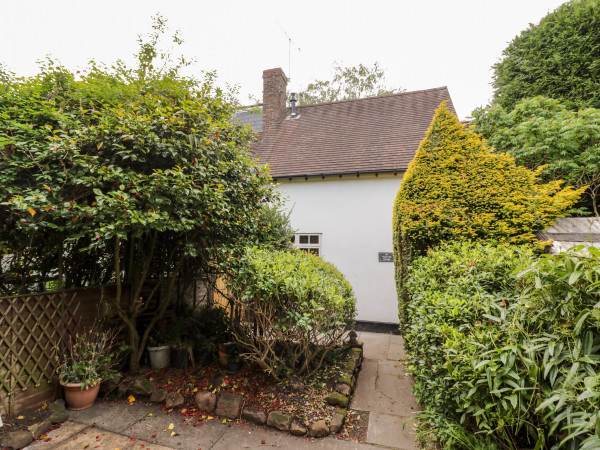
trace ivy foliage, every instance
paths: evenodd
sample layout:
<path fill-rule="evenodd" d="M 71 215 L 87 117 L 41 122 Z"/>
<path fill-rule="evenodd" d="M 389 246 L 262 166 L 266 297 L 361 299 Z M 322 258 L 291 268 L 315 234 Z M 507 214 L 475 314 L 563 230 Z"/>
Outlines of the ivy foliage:
<path fill-rule="evenodd" d="M 570 0 L 542 19 L 539 24 L 531 26 L 514 39 L 504 51 L 502 60 L 494 65 L 494 103 L 511 110 L 520 99 L 542 95 L 562 101 L 569 109 L 600 108 L 600 2 L 596 0 Z"/>
<path fill-rule="evenodd" d="M 534 233 L 543 230 L 558 218 L 564 216 L 579 198 L 584 189 L 561 188 L 561 181 L 553 181 L 543 184 L 538 181 L 539 173 L 516 165 L 514 159 L 506 154 L 494 154 L 484 144 L 480 136 L 464 127 L 443 103 L 436 111 L 430 127 L 404 177 L 395 202 L 393 219 L 396 274 L 401 306 L 400 311 L 401 323 L 406 299 L 401 282 L 406 276 L 406 267 L 412 257 L 419 255 L 445 241 L 466 240 L 512 244 L 541 245 Z"/>
<path fill-rule="evenodd" d="M 299 250 L 293 252 L 261 249 L 248 249 L 230 280 L 229 287 L 234 296 L 234 301 L 252 321 L 234 321 L 235 337 L 247 352 L 246 356 L 257 363 L 276 378 L 285 378 L 293 375 L 308 376 L 319 368 L 329 352 L 340 343 L 349 325 L 353 324 L 355 313 L 355 298 L 350 284 L 333 265 L 318 257 Z"/>
<path fill-rule="evenodd" d="M 533 170 L 541 169 L 541 178 L 547 181 L 554 180 L 563 180 L 566 184 L 580 188 L 588 186 L 579 205 L 584 208 L 583 213 L 599 215 L 600 177 L 600 109 L 588 108 L 577 111 L 569 110 L 566 105 L 556 100 L 544 97 L 535 97 L 519 101 L 511 111 L 499 106 L 491 106 L 473 111 L 473 131 L 480 133 L 497 153 L 509 152 L 517 164 Z"/>
<path fill-rule="evenodd" d="M 413 300 L 409 305 L 406 341 L 408 369 L 415 379 L 415 392 L 420 403 L 424 406 L 422 436 L 429 434 L 448 448 L 482 448 L 482 442 L 495 443 L 500 448 L 571 448 L 592 449 L 600 446 L 600 414 L 597 407 L 600 396 L 600 379 L 597 368 L 600 360 L 599 264 L 600 250 L 578 248 L 556 255 L 533 256 L 527 247 L 501 247 L 469 243 L 449 243 L 415 260 L 407 282 L 407 288 Z"/>
<path fill-rule="evenodd" d="M 166 66 L 158 58 L 157 39 L 164 30 L 164 22 L 158 17 L 149 44 L 141 40 L 138 67 L 129 68 L 120 63 L 107 67 L 94 63 L 80 76 L 52 63 L 43 65 L 39 74 L 30 78 L 3 77 L 0 88 L 0 244 L 4 257 L 1 265 L 0 284 L 5 293 L 38 289 L 34 282 L 53 276 L 59 287 L 75 287 L 115 282 L 118 290 L 112 309 L 127 326 L 132 350 L 131 368 L 136 369 L 151 327 L 167 309 L 177 277 L 196 276 L 241 252 L 246 244 L 259 243 L 267 227 L 260 223 L 260 209 L 277 199 L 267 170 L 255 162 L 246 150 L 252 138 L 251 130 L 230 120 L 235 108 L 229 95 L 214 86 L 214 73 L 208 73 L 200 80 L 179 76 L 178 65 Z M 135 319 L 151 307 L 155 310 L 149 327 L 140 337 Z M 122 294 L 121 286 L 127 282 L 129 295 Z"/>

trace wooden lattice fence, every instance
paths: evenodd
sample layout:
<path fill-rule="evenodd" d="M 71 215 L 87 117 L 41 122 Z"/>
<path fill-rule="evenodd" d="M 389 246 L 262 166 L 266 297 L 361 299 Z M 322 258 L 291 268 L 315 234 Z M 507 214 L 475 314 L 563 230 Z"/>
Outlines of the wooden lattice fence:
<path fill-rule="evenodd" d="M 61 344 L 78 331 L 90 325 L 97 316 L 100 294 L 99 289 L 84 289 L 32 295 L 26 295 L 0 298 L 0 414 L 12 415 L 25 408 L 50 400 L 58 394 L 57 384 L 58 350 Z"/>

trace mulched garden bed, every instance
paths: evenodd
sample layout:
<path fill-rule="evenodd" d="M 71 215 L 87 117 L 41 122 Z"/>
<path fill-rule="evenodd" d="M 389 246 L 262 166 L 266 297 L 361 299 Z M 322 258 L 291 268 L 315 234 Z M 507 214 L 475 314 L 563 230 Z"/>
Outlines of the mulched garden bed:
<path fill-rule="evenodd" d="M 348 352 L 339 352 L 334 359 L 324 364 L 317 374 L 305 380 L 294 377 L 282 382 L 277 382 L 256 365 L 246 363 L 238 374 L 229 374 L 215 361 L 205 366 L 181 370 L 171 368 L 161 369 L 146 369 L 135 375 L 124 377 L 123 385 L 131 384 L 137 378 L 141 376 L 152 382 L 157 389 L 163 389 L 168 392 L 177 392 L 184 396 L 184 404 L 180 407 L 168 409 L 162 404 L 159 409 L 168 414 L 180 414 L 188 421 L 199 427 L 209 420 L 225 420 L 213 414 L 198 409 L 193 398 L 198 392 L 209 391 L 219 395 L 226 392 L 244 396 L 242 408 L 263 412 L 267 415 L 274 410 L 292 415 L 294 420 L 307 425 L 317 420 L 324 419 L 328 423 L 340 408 L 327 403 L 325 397 L 334 392 L 340 377 L 347 372 Z M 349 410 L 343 429 L 333 436 L 340 439 L 359 441 L 364 441 L 368 422 L 368 412 Z M 120 394 L 116 388 L 111 395 L 117 401 L 127 402 L 127 393 L 123 388 Z M 245 420 L 240 419 L 227 422 L 247 424 Z"/>
<path fill-rule="evenodd" d="M 211 420 L 225 421 L 229 426 L 257 426 L 242 419 L 225 419 L 197 408 L 194 397 L 198 392 L 207 391 L 219 395 L 225 393 L 243 395 L 243 408 L 261 411 L 267 415 L 273 410 L 292 415 L 294 420 L 307 426 L 311 423 L 323 419 L 328 423 L 340 408 L 327 403 L 325 397 L 334 392 L 340 377 L 347 373 L 348 355 L 341 352 L 337 358 L 327 363 L 316 375 L 305 380 L 294 378 L 279 383 L 255 365 L 245 364 L 238 374 L 229 374 L 215 361 L 205 366 L 181 370 L 171 368 L 161 369 L 144 369 L 138 374 L 124 377 L 120 385 L 104 396 L 105 400 L 128 403 L 137 402 L 149 402 L 148 397 L 138 396 L 132 397 L 126 388 L 138 377 L 144 377 L 154 385 L 156 390 L 163 389 L 169 393 L 179 392 L 184 398 L 184 403 L 179 407 L 167 409 L 164 404 L 159 407 L 165 414 L 180 415 L 180 420 L 200 426 Z M 368 412 L 348 410 L 344 426 L 340 432 L 331 435 L 338 439 L 364 442 L 368 423 Z M 44 421 L 49 414 L 47 406 L 26 410 L 11 418 L 3 417 L 4 427 L 0 428 L 0 437 L 11 431 L 26 430 L 28 426 Z"/>

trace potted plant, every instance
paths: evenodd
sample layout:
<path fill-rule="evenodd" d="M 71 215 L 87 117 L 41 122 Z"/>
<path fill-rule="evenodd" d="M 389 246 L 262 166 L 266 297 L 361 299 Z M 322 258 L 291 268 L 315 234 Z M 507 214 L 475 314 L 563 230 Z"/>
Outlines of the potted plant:
<path fill-rule="evenodd" d="M 149 364 L 152 369 L 158 369 L 168 367 L 170 363 L 170 354 L 171 350 L 170 346 L 162 343 L 156 339 L 151 339 L 147 348 L 149 359 Z"/>
<path fill-rule="evenodd" d="M 239 354 L 235 354 L 229 356 L 226 367 L 226 372 L 232 374 L 234 374 L 240 372 L 242 368 L 243 364 L 243 360 Z"/>
<path fill-rule="evenodd" d="M 187 327 L 187 320 L 176 317 L 169 322 L 169 332 L 167 337 L 167 341 L 170 345 L 171 351 L 171 364 L 174 368 L 181 369 L 186 369 L 193 357 L 191 345 L 189 343 L 189 339 Z"/>
<path fill-rule="evenodd" d="M 219 364 L 223 367 L 227 367 L 228 361 L 230 356 L 234 356 L 237 355 L 237 344 L 229 342 L 231 343 L 226 343 L 219 347 L 219 351 L 218 355 L 219 359 Z"/>
<path fill-rule="evenodd" d="M 196 365 L 203 366 L 208 364 L 213 361 L 215 353 L 216 347 L 213 339 L 209 338 L 205 338 L 196 340 L 194 346 L 193 350 L 194 362 Z"/>
<path fill-rule="evenodd" d="M 185 369 L 193 358 L 192 351 L 192 347 L 186 342 L 181 342 L 171 345 L 171 362 L 173 367 L 179 369 Z"/>
<path fill-rule="evenodd" d="M 89 331 L 76 335 L 71 342 L 63 356 L 59 371 L 59 383 L 64 389 L 66 403 L 70 409 L 77 410 L 85 409 L 91 406 L 97 397 L 102 379 L 106 379 L 112 377 L 114 373 L 113 367 L 115 360 L 114 348 L 116 332 L 112 330 L 105 331 L 94 325 Z"/>

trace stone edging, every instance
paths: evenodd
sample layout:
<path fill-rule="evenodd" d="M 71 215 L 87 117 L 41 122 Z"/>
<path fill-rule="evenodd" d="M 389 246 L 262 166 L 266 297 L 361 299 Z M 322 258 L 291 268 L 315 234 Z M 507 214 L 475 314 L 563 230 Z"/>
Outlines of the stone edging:
<path fill-rule="evenodd" d="M 356 346 L 349 349 L 350 357 L 345 364 L 345 370 L 336 382 L 335 391 L 325 397 L 325 401 L 331 405 L 341 407 L 334 414 L 329 424 L 324 419 L 319 419 L 310 424 L 299 423 L 292 415 L 278 411 L 272 411 L 267 415 L 263 412 L 242 407 L 243 395 L 223 392 L 219 396 L 211 391 L 198 392 L 195 397 L 196 406 L 200 409 L 228 419 L 244 419 L 259 425 L 266 425 L 281 431 L 285 431 L 297 436 L 303 436 L 307 435 L 317 438 L 324 437 L 332 433 L 337 433 L 341 431 L 344 425 L 350 400 L 355 388 L 358 375 L 363 359 L 363 351 L 361 346 Z"/>
<path fill-rule="evenodd" d="M 65 403 L 63 399 L 59 399 L 49 405 L 50 415 L 46 420 L 34 424 L 28 427 L 26 431 L 17 431 L 6 433 L 0 440 L 0 448 L 7 448 L 11 450 L 23 448 L 35 440 L 39 439 L 52 425 L 64 422 L 69 418 L 69 414 L 65 407 Z"/>

